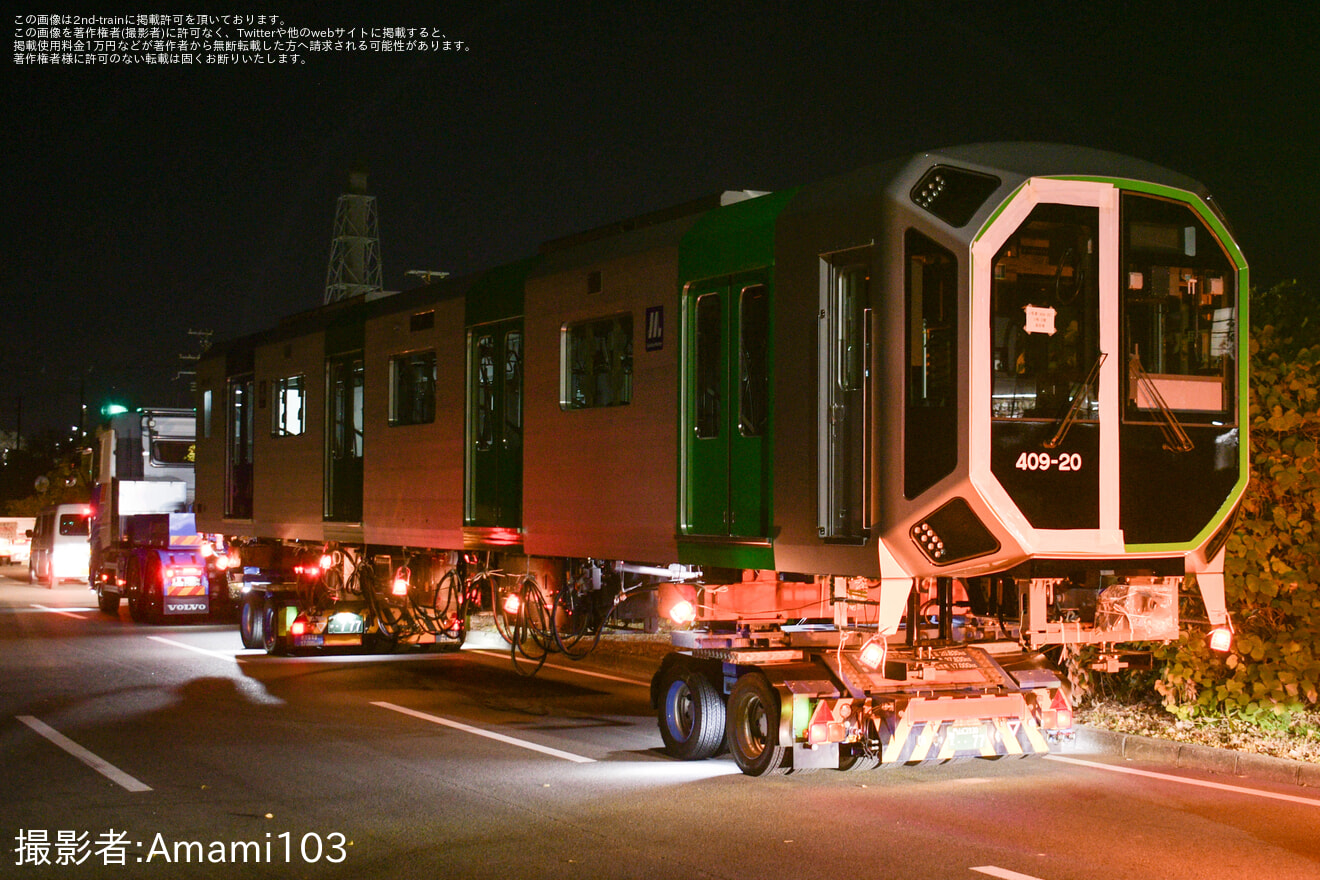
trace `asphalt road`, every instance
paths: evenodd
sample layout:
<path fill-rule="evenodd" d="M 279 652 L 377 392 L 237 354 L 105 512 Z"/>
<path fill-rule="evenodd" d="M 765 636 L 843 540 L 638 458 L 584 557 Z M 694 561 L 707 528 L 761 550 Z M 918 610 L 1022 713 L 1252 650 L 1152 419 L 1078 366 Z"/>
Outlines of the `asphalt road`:
<path fill-rule="evenodd" d="M 728 758 L 695 763 L 674 762 L 661 752 L 644 675 L 570 664 L 525 680 L 496 652 L 283 658 L 242 650 L 234 625 L 143 626 L 99 613 L 90 592 L 72 585 L 54 590 L 0 578 L 0 834 L 6 839 L 0 877 L 165 877 L 700 878 L 1038 878 L 1042 880 L 1320 878 L 1320 794 L 1310 788 L 1220 776 L 1098 753 L 858 773 L 824 772 L 774 779 L 743 778 Z"/>

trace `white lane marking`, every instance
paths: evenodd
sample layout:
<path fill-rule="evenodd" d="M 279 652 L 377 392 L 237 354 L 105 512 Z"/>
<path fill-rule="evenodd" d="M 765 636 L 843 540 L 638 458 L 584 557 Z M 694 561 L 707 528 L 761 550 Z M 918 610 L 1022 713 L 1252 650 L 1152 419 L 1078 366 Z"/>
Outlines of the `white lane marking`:
<path fill-rule="evenodd" d="M 1192 786 L 1312 806 L 1320 807 L 1320 800 L 1205 780 L 1200 780 L 1129 767 L 1107 764 L 1058 755 L 1048 755 L 1047 760 L 1056 761 L 1103 770 L 1155 779 Z"/>
<path fill-rule="evenodd" d="M 1006 880 L 1040 880 L 1040 878 L 993 866 L 970 867 L 970 870 Z"/>
<path fill-rule="evenodd" d="M 595 759 L 559 750 L 491 731 L 410 709 L 386 702 L 372 702 L 373 705 L 426 721 L 472 734 L 577 763 L 594 763 Z"/>
<path fill-rule="evenodd" d="M 46 739 L 95 770 L 131 792 L 152 791 L 150 787 L 115 767 L 52 728 L 33 716 L 16 716 L 18 720 Z"/>
<path fill-rule="evenodd" d="M 85 609 L 77 608 L 70 610 L 55 608 L 35 603 L 32 603 L 32 607 L 42 611 L 58 614 L 80 620 L 86 619 L 82 614 L 72 613 L 76 611 L 89 611 L 94 610 L 89 608 Z"/>
<path fill-rule="evenodd" d="M 186 643 L 163 637 L 151 635 L 146 638 L 164 644 L 212 657 L 237 663 L 239 661 L 239 657 L 233 654 L 201 648 Z"/>
<path fill-rule="evenodd" d="M 546 662 L 543 667 L 552 669 L 628 684 L 646 687 L 650 687 L 650 682 L 607 674 L 576 667 L 566 666 Z M 509 651 L 497 652 L 486 649 L 471 649 L 469 652 L 494 657 L 509 657 Z"/>

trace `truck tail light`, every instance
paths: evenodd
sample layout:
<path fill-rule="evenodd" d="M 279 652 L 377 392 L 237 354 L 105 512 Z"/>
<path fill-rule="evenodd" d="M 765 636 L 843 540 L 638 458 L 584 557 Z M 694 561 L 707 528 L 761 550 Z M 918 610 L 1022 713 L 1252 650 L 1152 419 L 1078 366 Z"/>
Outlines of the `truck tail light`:
<path fill-rule="evenodd" d="M 815 722 L 810 725 L 808 732 L 808 742 L 813 745 L 825 743 L 842 742 L 845 738 L 845 725 L 841 722 L 830 721 L 828 722 Z"/>
<path fill-rule="evenodd" d="M 1042 714 L 1042 728 L 1046 730 L 1070 730 L 1073 725 L 1073 718 L 1071 708 L 1062 690 L 1055 690 L 1049 707 Z"/>

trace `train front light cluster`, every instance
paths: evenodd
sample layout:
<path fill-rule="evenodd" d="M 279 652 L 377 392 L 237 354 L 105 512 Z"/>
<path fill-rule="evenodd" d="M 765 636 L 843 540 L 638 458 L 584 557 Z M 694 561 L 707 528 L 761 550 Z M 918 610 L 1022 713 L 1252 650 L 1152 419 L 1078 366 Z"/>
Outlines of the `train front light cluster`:
<path fill-rule="evenodd" d="M 912 536 L 928 557 L 938 563 L 946 554 L 944 542 L 927 521 L 912 528 Z"/>
<path fill-rule="evenodd" d="M 963 498 L 954 498 L 911 527 L 909 533 L 913 541 L 930 562 L 942 566 L 994 553 L 1000 549 L 999 542 L 980 520 Z"/>

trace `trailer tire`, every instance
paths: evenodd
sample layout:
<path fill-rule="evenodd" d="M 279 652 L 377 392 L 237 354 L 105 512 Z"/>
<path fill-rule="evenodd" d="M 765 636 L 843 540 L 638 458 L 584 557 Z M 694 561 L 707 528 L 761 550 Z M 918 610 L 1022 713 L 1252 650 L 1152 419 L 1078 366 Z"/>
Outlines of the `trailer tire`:
<path fill-rule="evenodd" d="M 97 596 L 98 606 L 101 612 L 108 615 L 117 616 L 118 614 L 121 596 L 117 593 L 111 593 L 106 591 L 102 585 L 97 588 Z"/>
<path fill-rule="evenodd" d="M 264 604 L 264 612 L 262 616 L 262 633 L 263 645 L 268 655 L 277 656 L 284 656 L 290 652 L 287 636 L 279 636 L 277 615 L 283 610 L 284 603 L 273 597 L 268 597 Z"/>
<path fill-rule="evenodd" d="M 667 754 L 682 760 L 704 760 L 718 754 L 725 739 L 726 715 L 724 703 L 720 693 L 706 675 L 686 663 L 678 662 L 670 665 L 662 678 L 657 709 L 658 723 Z"/>
<path fill-rule="evenodd" d="M 876 769 L 880 763 L 879 756 L 868 754 L 859 747 L 852 753 L 844 753 L 845 747 L 841 746 L 839 765 L 839 770 L 844 772 L 867 771 Z"/>
<path fill-rule="evenodd" d="M 779 730 L 781 706 L 778 694 L 761 672 L 750 672 L 742 675 L 735 683 L 730 694 L 727 709 L 727 737 L 729 749 L 737 765 L 743 773 L 750 776 L 785 775 L 791 770 L 791 753 L 787 747 L 779 743 Z"/>
<path fill-rule="evenodd" d="M 150 616 L 145 584 L 142 579 L 140 562 L 135 558 L 131 558 L 128 563 L 125 578 L 125 583 L 127 602 L 131 619 L 135 622 L 142 623 L 148 622 Z"/>
<path fill-rule="evenodd" d="M 240 613 L 239 629 L 243 646 L 247 649 L 261 649 L 265 648 L 264 639 L 264 598 L 258 593 L 249 593 L 244 599 Z"/>

